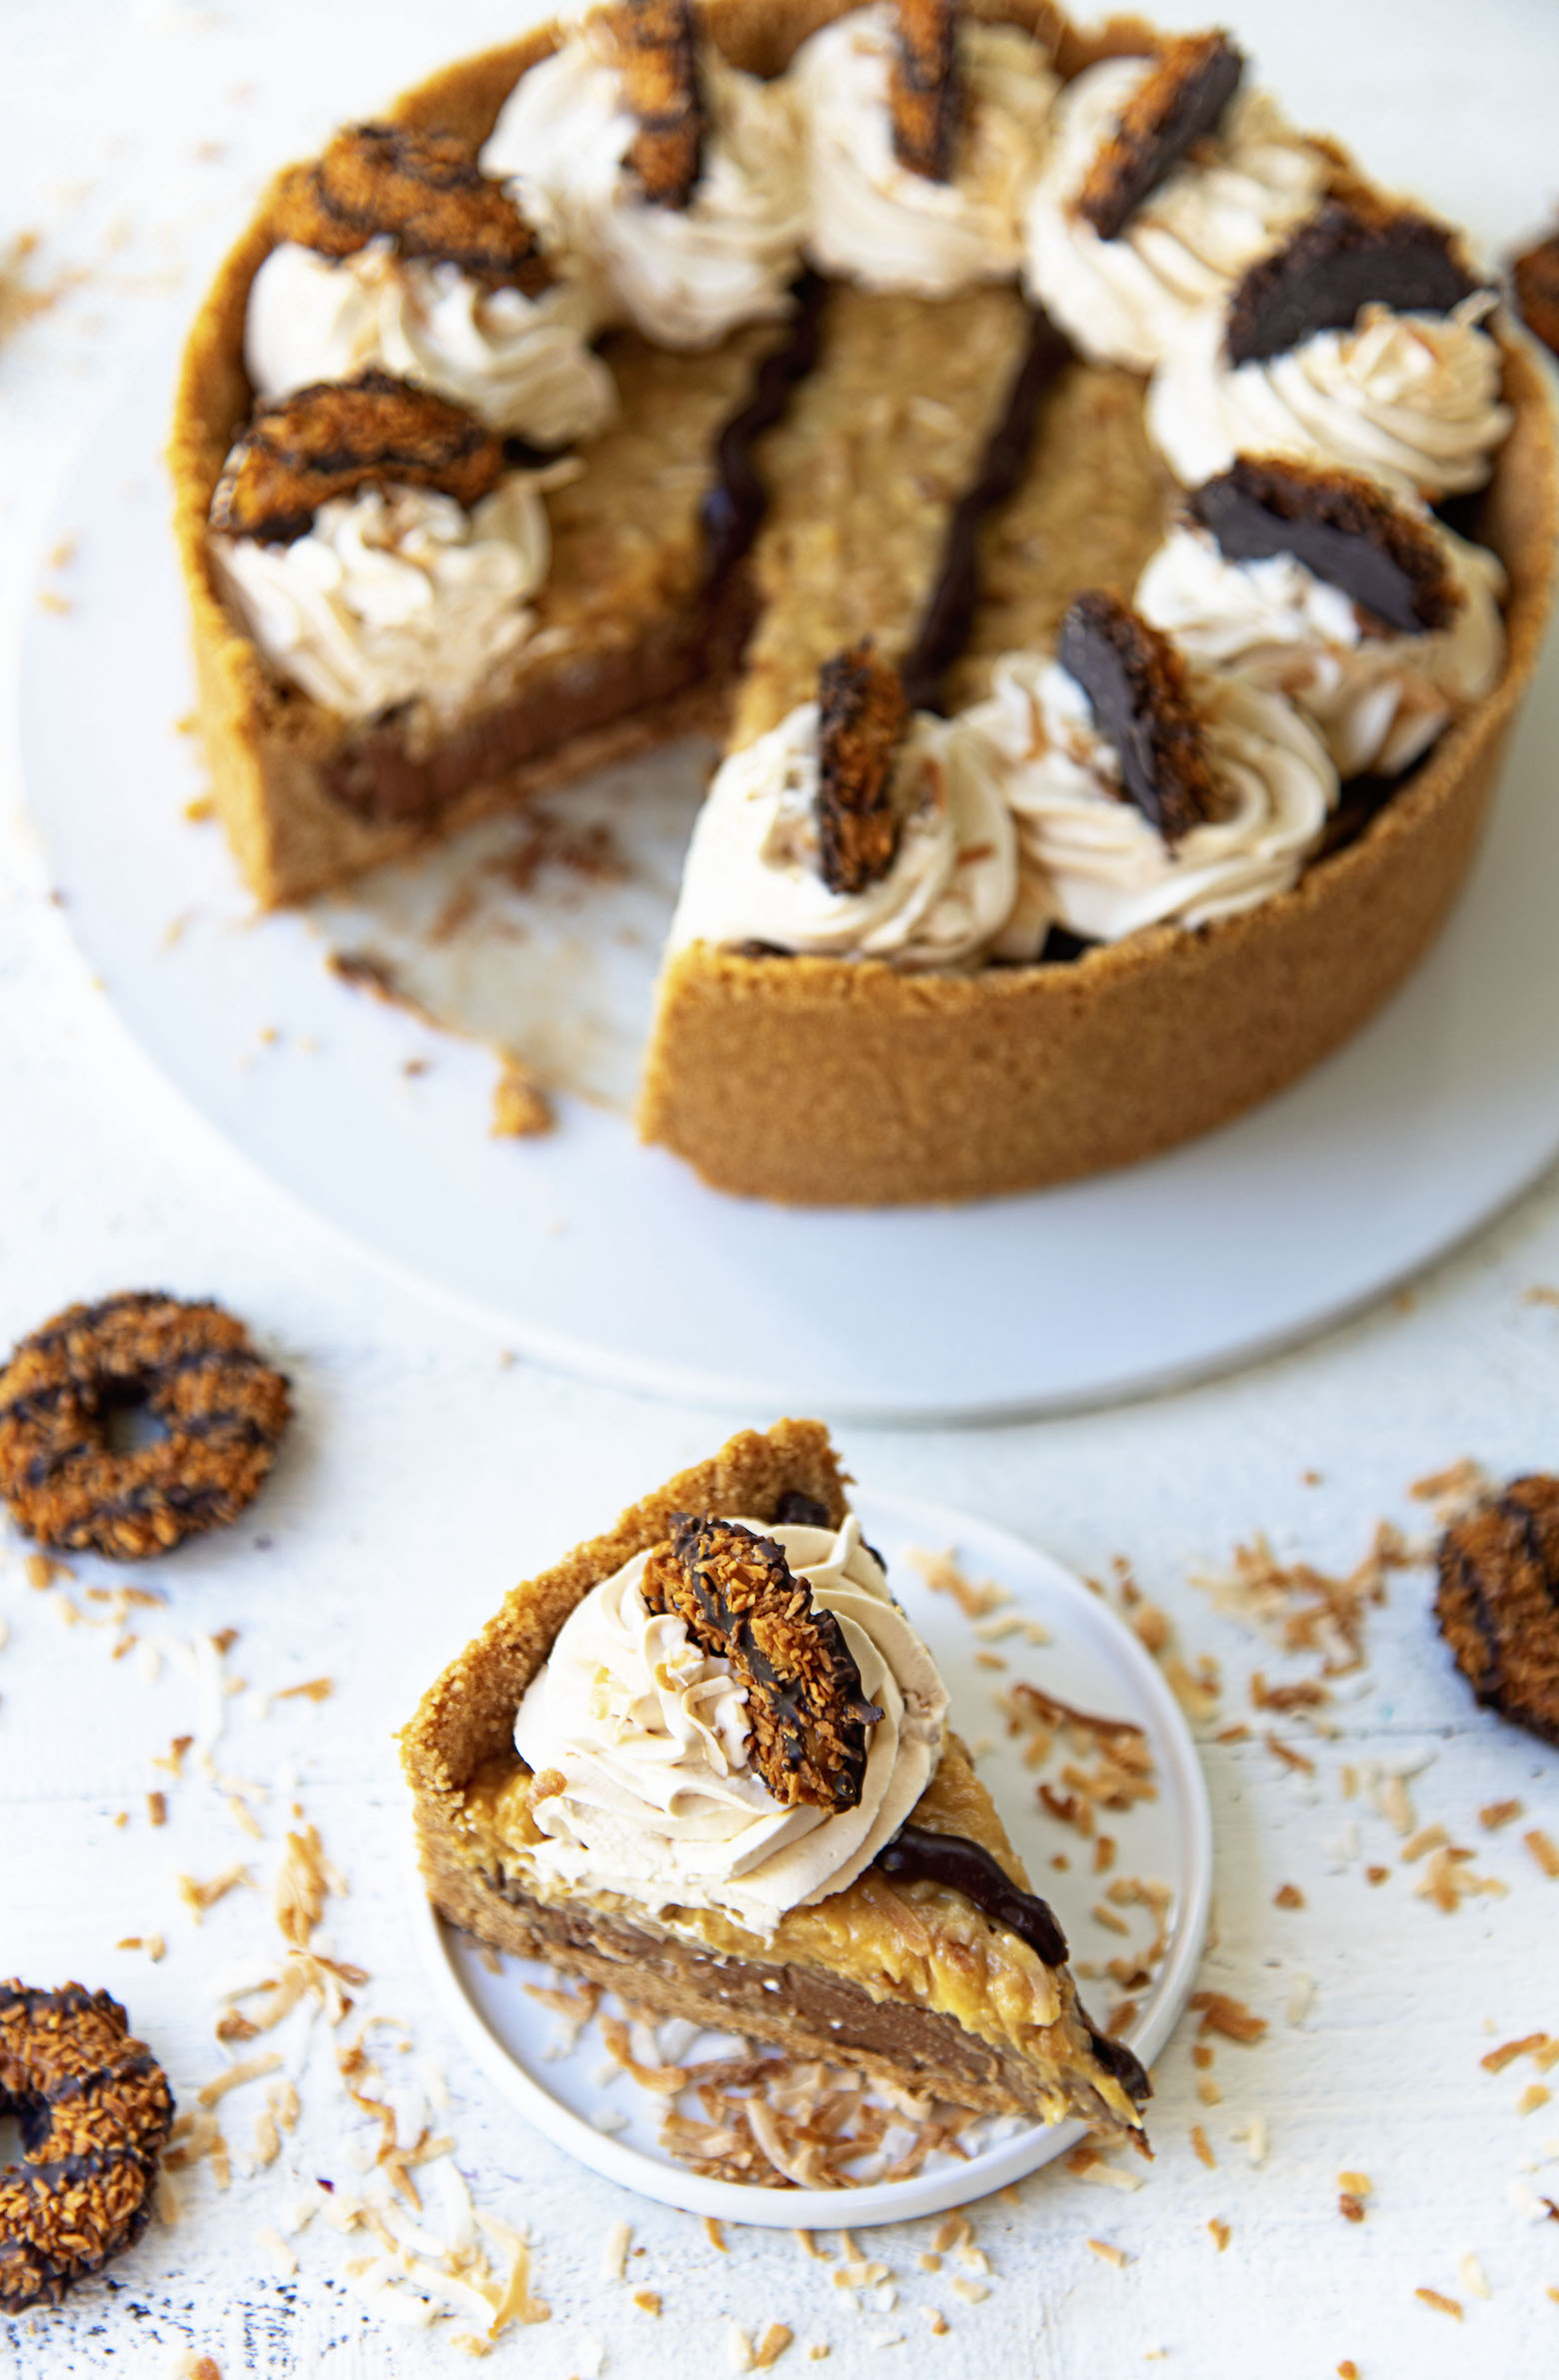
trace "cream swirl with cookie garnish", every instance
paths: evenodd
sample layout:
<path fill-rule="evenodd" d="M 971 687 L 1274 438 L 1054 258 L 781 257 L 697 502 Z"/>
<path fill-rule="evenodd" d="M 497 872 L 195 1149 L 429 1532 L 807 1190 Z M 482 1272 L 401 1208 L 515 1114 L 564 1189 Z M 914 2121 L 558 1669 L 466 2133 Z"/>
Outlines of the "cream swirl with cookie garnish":
<path fill-rule="evenodd" d="M 669 945 L 673 952 L 697 941 L 726 948 L 751 943 L 792 953 L 889 960 L 905 968 L 951 967 L 978 962 L 1010 918 L 1017 887 L 1017 847 L 1012 820 L 984 747 L 949 723 L 920 712 L 911 718 L 891 771 L 891 802 L 897 830 L 893 856 L 885 871 L 851 890 L 830 888 L 819 862 L 820 747 L 818 702 L 799 704 L 779 725 L 723 762 L 696 823 Z"/>
<path fill-rule="evenodd" d="M 497 181 L 482 174 L 468 145 L 454 136 L 371 122 L 341 130 L 317 160 L 284 174 L 270 205 L 277 242 L 251 284 L 245 322 L 245 367 L 262 402 L 376 368 L 428 387 L 468 409 L 488 427 L 545 448 L 596 434 L 613 415 L 617 398 L 610 373 L 586 343 L 598 326 L 585 291 L 559 279 L 540 252 L 534 232 Z"/>
<path fill-rule="evenodd" d="M 1021 258 L 1021 206 L 1042 161 L 1057 81 L 1045 52 L 1031 36 L 1012 27 L 958 23 L 955 38 L 958 114 L 946 179 L 919 172 L 902 162 L 895 147 L 891 82 L 900 29 L 893 0 L 880 0 L 826 25 L 801 45 L 788 69 L 806 121 L 811 197 L 808 251 L 822 270 L 872 288 L 942 297 L 987 280 L 1014 276 Z"/>
<path fill-rule="evenodd" d="M 632 158 L 642 129 L 631 101 L 617 12 L 600 12 L 556 52 L 528 70 L 506 102 L 481 156 L 484 171 L 504 179 L 561 269 L 593 281 L 604 309 L 666 348 L 712 347 L 741 323 L 782 316 L 798 267 L 807 211 L 801 128 L 792 88 L 783 79 L 768 84 L 729 65 L 711 43 L 699 41 L 694 52 L 703 135 L 696 180 L 687 196 L 665 204 L 648 193 Z"/>
<path fill-rule="evenodd" d="M 537 620 L 531 600 L 546 580 L 552 550 L 543 491 L 558 474 L 580 468 L 567 461 L 540 473 L 506 471 L 502 444 L 469 415 L 427 391 L 372 372 L 351 383 L 325 384 L 259 409 L 229 458 L 213 500 L 208 547 L 217 581 L 272 665 L 322 705 L 349 718 L 367 718 L 407 701 L 422 700 L 438 715 L 455 712 L 528 641 Z"/>
<path fill-rule="evenodd" d="M 1446 593 L 1434 625 L 1397 630 L 1362 608 L 1345 589 L 1320 576 L 1290 551 L 1236 559 L 1225 555 L 1211 531 L 1188 519 L 1176 525 L 1143 571 L 1133 599 L 1144 618 L 1172 634 L 1181 649 L 1204 666 L 1228 670 L 1290 697 L 1320 729 L 1340 776 L 1399 773 L 1419 758 L 1458 710 L 1489 692 L 1504 666 L 1505 638 L 1500 606 L 1507 579 L 1496 555 L 1466 542 L 1424 514 L 1421 531 L 1438 552 Z"/>
<path fill-rule="evenodd" d="M 1014 652 L 996 663 L 991 697 L 964 714 L 964 729 L 985 742 L 1018 828 L 1023 879 L 1014 919 L 1022 921 L 1023 947 L 996 946 L 999 956 L 1029 957 L 1034 920 L 1044 918 L 1085 939 L 1112 942 L 1154 923 L 1192 927 L 1255 905 L 1292 886 L 1318 843 L 1338 792 L 1338 775 L 1315 728 L 1281 695 L 1230 675 L 1179 670 L 1193 723 L 1192 740 L 1206 790 L 1187 807 L 1171 810 L 1172 788 L 1160 786 L 1165 807 L 1155 816 L 1130 789 L 1120 739 L 1108 732 L 1087 689 L 1057 658 Z"/>
<path fill-rule="evenodd" d="M 1077 204 L 1102 152 L 1115 137 L 1124 113 L 1156 73 L 1154 60 L 1123 57 L 1101 60 L 1066 86 L 1055 106 L 1048 158 L 1027 202 L 1024 219 L 1026 285 L 1089 360 L 1147 372 L 1172 348 L 1198 310 L 1222 301 L 1245 268 L 1309 210 L 1331 170 L 1323 152 L 1291 126 L 1272 97 L 1260 89 L 1234 91 L 1213 131 L 1197 142 L 1132 209 L 1117 234 L 1103 238 Z"/>
<path fill-rule="evenodd" d="M 1193 486 L 1227 467 L 1238 453 L 1282 452 L 1373 474 L 1389 485 L 1432 502 L 1483 487 L 1513 418 L 1501 399 L 1503 367 L 1498 346 L 1483 327 L 1495 301 L 1489 293 L 1474 293 L 1447 315 L 1399 313 L 1381 304 L 1366 305 L 1353 329 L 1318 331 L 1283 354 L 1234 366 L 1224 352 L 1224 320 L 1215 310 L 1197 319 L 1160 365 L 1149 388 L 1146 417 L 1149 434 L 1182 485 Z"/>
<path fill-rule="evenodd" d="M 252 285 L 245 334 L 245 364 L 259 397 L 279 396 L 320 381 L 345 379 L 376 365 L 461 403 L 490 427 L 547 450 L 594 437 L 614 416 L 618 398 L 609 368 L 587 343 L 598 327 L 596 304 L 580 284 L 559 281 L 533 298 L 516 288 L 487 289 L 448 261 L 403 258 L 381 237 L 347 258 L 330 258 L 292 241 L 271 251 Z"/>
<path fill-rule="evenodd" d="M 547 1662 L 526 1691 L 515 1724 L 515 1745 L 539 1782 L 528 1807 L 539 1836 L 526 1851 L 542 1883 L 618 1894 L 654 1912 L 674 1908 L 719 1910 L 761 1937 L 771 1936 L 785 1911 L 840 1890 L 867 1867 L 914 1808 L 941 1755 L 947 1697 L 931 1656 L 889 1593 L 883 1573 L 852 1515 L 837 1530 L 792 1524 L 737 1523 L 779 1546 L 814 1609 L 833 1614 L 867 1701 L 882 1714 L 869 1728 L 858 1802 L 844 1809 L 778 1800 L 754 1763 L 747 1692 L 732 1679 L 730 1663 L 705 1651 L 678 1613 L 653 1610 L 644 1590 L 651 1554 L 640 1554 L 590 1592 L 562 1628 Z"/>
<path fill-rule="evenodd" d="M 1495 295 L 1479 283 L 1448 226 L 1354 184 L 1335 194 L 1241 278 L 1224 308 L 1201 313 L 1162 361 L 1149 387 L 1146 415 L 1148 433 L 1184 486 L 1195 487 L 1227 468 L 1238 454 L 1283 455 L 1372 476 L 1389 487 L 1433 502 L 1483 486 L 1513 417 L 1502 401 L 1503 358 L 1485 326 Z"/>

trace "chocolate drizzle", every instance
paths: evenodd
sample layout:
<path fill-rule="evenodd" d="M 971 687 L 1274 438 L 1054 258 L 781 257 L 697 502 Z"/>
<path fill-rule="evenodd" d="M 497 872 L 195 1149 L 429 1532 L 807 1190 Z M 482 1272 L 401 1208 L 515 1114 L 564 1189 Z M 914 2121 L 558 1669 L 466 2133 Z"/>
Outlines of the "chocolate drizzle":
<path fill-rule="evenodd" d="M 911 709 L 937 710 L 941 707 L 940 682 L 968 639 L 979 592 L 979 533 L 987 517 L 1011 497 L 1020 482 L 1029 454 L 1042 401 L 1073 356 L 1068 340 L 1041 309 L 1033 309 L 1024 355 L 1010 384 L 1002 411 L 987 439 L 977 475 L 950 514 L 938 570 L 912 643 L 899 669 Z"/>
<path fill-rule="evenodd" d="M 970 1900 L 990 1922 L 1018 1935 L 1047 1967 L 1060 1967 L 1067 1959 L 1067 1944 L 1059 1924 L 1046 1902 L 1016 1885 L 987 1850 L 970 1838 L 905 1823 L 877 1856 L 875 1864 L 889 1878 L 903 1882 L 928 1881 L 955 1891 Z"/>
<path fill-rule="evenodd" d="M 784 417 L 795 389 L 816 368 L 828 285 L 809 269 L 791 286 L 794 309 L 782 340 L 762 359 L 749 400 L 723 426 L 716 445 L 716 477 L 703 502 L 703 522 L 707 546 L 709 582 L 720 583 L 750 550 L 768 509 L 769 493 L 754 456 L 758 440 Z"/>

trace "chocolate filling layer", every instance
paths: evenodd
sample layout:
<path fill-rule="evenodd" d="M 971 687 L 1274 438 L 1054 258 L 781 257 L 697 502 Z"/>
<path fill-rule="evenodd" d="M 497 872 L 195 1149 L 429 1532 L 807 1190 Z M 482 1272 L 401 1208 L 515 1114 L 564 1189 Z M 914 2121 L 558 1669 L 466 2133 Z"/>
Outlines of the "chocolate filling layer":
<path fill-rule="evenodd" d="M 979 594 L 979 535 L 986 518 L 1015 493 L 1024 472 L 1043 400 L 1074 356 L 1068 340 L 1041 309 L 1033 309 L 1025 353 L 1009 387 L 1004 407 L 985 445 L 977 476 L 951 512 L 937 573 L 912 643 L 899 669 L 910 708 L 939 710 L 941 681 L 968 638 Z"/>
<path fill-rule="evenodd" d="M 1067 1958 L 1067 1943 L 1059 1924 L 1046 1902 L 1016 1885 L 986 1849 L 967 1837 L 904 1824 L 873 1862 L 886 1876 L 902 1882 L 929 1881 L 969 1899 L 990 1922 L 1016 1934 L 1049 1967 L 1062 1966 Z"/>
<path fill-rule="evenodd" d="M 762 359 L 749 402 L 724 425 L 716 444 L 716 479 L 704 498 L 703 515 L 711 583 L 719 583 L 750 550 L 769 506 L 769 491 L 759 471 L 755 451 L 758 440 L 783 418 L 796 387 L 814 370 L 819 354 L 827 285 L 820 276 L 807 270 L 791 287 L 794 308 L 782 340 Z"/>

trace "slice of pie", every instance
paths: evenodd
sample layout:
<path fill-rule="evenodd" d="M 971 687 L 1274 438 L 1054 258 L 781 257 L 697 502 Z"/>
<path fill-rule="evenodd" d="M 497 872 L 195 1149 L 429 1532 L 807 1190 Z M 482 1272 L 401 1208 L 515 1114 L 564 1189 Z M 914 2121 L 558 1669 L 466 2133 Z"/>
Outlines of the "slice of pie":
<path fill-rule="evenodd" d="M 876 2081 L 980 2110 L 1084 2121 L 1104 2134 L 1139 2135 L 1150 2083 L 1133 2053 L 1094 2024 L 1078 2000 L 1059 1924 L 1034 1894 L 965 1749 L 947 1727 L 946 1691 L 847 1508 L 842 1475 L 822 1424 L 782 1420 L 766 1434 L 747 1432 L 625 1513 L 612 1529 L 510 1594 L 501 1612 L 431 1690 L 402 1738 L 428 1891 L 440 1913 L 489 1944 L 615 1989 L 655 2013 L 741 2033 L 795 2055 L 853 2064 Z"/>

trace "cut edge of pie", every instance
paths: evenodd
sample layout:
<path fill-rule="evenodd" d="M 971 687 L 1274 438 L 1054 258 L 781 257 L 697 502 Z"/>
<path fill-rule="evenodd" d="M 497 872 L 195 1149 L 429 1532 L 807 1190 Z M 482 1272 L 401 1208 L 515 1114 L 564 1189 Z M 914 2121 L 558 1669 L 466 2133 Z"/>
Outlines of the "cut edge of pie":
<path fill-rule="evenodd" d="M 783 1419 L 766 1433 L 746 1432 L 624 1513 L 613 1528 L 510 1593 L 501 1611 L 432 1688 L 401 1738 L 425 1882 L 432 1904 L 447 1920 L 495 1947 L 607 1986 L 655 2013 L 749 2035 L 792 2055 L 851 2064 L 888 2088 L 909 2089 L 982 2112 L 1021 2113 L 1050 2123 L 1076 2115 L 1104 2135 L 1139 2134 L 1148 2084 L 1131 2052 L 1098 2029 L 1080 2006 L 1068 1968 L 1042 1966 L 1032 1950 L 938 1882 L 906 1901 L 874 1866 L 840 1892 L 785 1916 L 769 1944 L 708 1911 L 670 1911 L 660 1919 L 610 1893 L 536 1892 L 504 1857 L 530 1777 L 513 1744 L 517 1707 L 569 1616 L 595 1585 L 671 1535 L 674 1515 L 695 1511 L 771 1522 L 788 1493 L 812 1500 L 837 1528 L 847 1511 L 844 1475 L 820 1422 Z M 976 1841 L 1022 1890 L 1025 1874 L 963 1745 L 949 1733 L 940 1763 L 912 1814 L 916 1825 Z"/>

